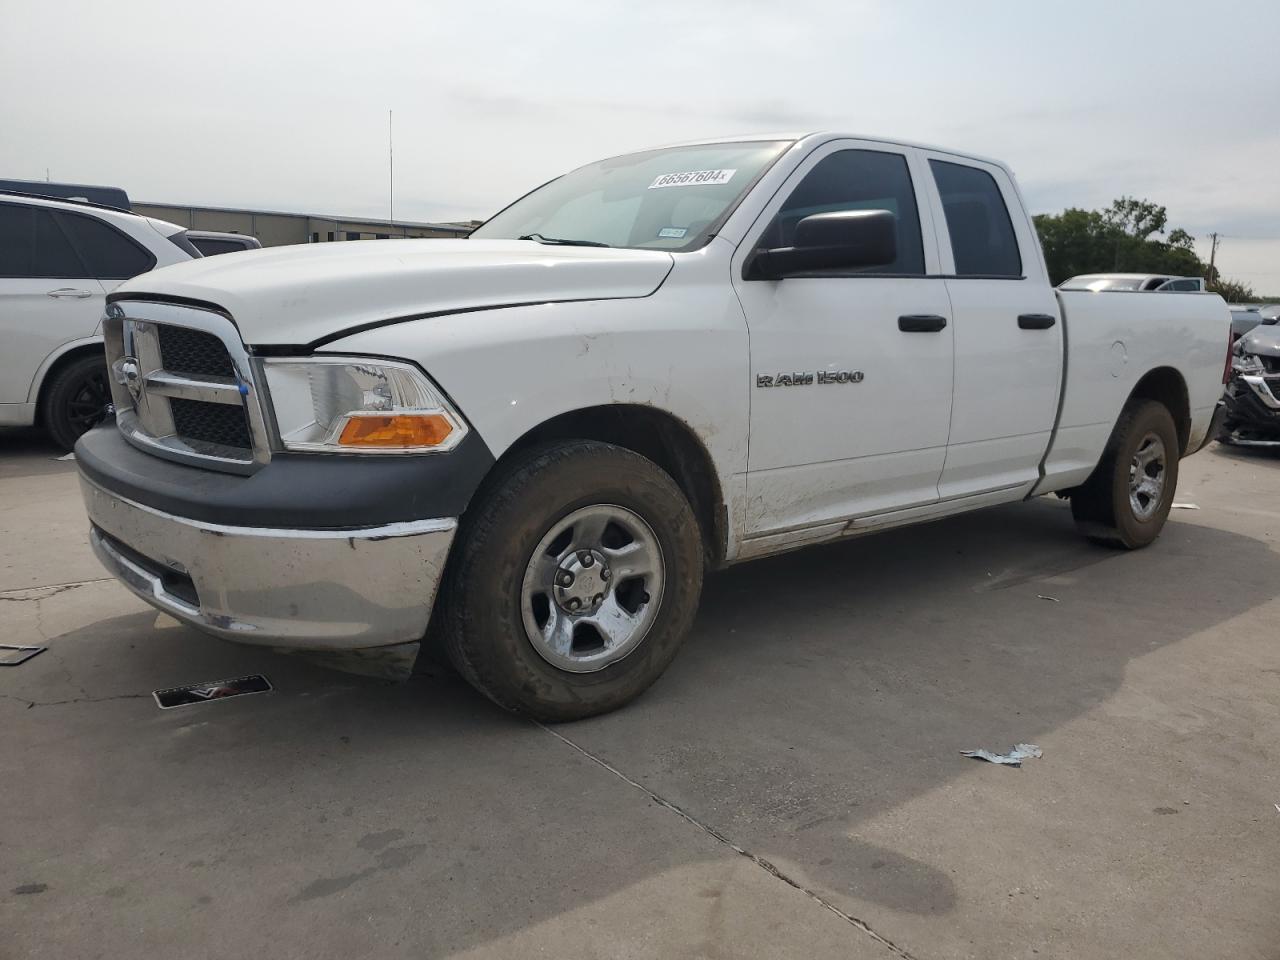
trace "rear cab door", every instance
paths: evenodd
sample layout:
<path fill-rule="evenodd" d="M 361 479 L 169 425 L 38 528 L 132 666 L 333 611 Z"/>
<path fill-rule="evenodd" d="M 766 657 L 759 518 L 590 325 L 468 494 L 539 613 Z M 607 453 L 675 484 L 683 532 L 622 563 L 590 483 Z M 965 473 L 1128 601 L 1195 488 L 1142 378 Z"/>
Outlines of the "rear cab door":
<path fill-rule="evenodd" d="M 851 519 L 935 502 L 945 455 L 951 402 L 952 332 L 946 288 L 941 277 L 931 211 L 919 181 L 928 174 L 914 148 L 879 142 L 842 139 L 820 144 L 798 165 L 745 234 L 732 261 L 732 280 L 745 314 L 750 337 L 752 376 L 745 532 L 747 539 L 827 526 L 834 529 Z M 756 248 L 789 245 L 798 219 L 817 212 L 888 208 L 897 220 L 898 260 L 881 268 L 824 272 L 778 280 L 745 280 L 743 266 Z"/>
<path fill-rule="evenodd" d="M 954 327 L 954 387 L 946 458 L 938 491 L 942 500 L 1000 492 L 1012 500 L 1028 493 L 1035 483 L 1057 418 L 1063 371 L 1064 329 L 1058 303 L 1049 282 L 1034 229 L 1011 174 L 1000 165 L 933 151 L 922 151 L 929 172 L 924 184 L 938 229 L 939 250 Z"/>

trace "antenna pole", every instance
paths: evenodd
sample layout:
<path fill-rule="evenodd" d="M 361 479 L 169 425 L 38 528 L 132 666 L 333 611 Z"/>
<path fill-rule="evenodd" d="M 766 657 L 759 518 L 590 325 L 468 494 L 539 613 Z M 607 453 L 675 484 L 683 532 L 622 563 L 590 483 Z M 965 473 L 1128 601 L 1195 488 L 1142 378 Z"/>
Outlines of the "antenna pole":
<path fill-rule="evenodd" d="M 394 224 L 394 171 L 393 138 L 392 111 L 388 110 L 388 145 L 390 205 L 390 219 Z"/>

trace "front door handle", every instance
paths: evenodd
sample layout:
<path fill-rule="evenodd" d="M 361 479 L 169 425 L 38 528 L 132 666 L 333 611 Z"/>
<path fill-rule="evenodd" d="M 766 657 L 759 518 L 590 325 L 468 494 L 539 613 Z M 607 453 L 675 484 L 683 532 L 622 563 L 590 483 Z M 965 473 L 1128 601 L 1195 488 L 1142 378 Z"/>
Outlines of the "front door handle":
<path fill-rule="evenodd" d="M 76 288 L 59 288 L 54 290 L 48 291 L 47 296 L 54 298 L 66 298 L 83 299 L 91 297 L 93 295 L 90 291 Z"/>
<path fill-rule="evenodd" d="M 1048 329 L 1055 325 L 1056 321 L 1055 317 L 1050 314 L 1023 314 L 1018 316 L 1018 325 L 1020 329 L 1035 330 Z"/>
<path fill-rule="evenodd" d="M 947 322 L 945 317 L 938 315 L 903 315 L 898 318 L 898 329 L 903 332 L 937 332 L 943 330 L 946 326 Z"/>

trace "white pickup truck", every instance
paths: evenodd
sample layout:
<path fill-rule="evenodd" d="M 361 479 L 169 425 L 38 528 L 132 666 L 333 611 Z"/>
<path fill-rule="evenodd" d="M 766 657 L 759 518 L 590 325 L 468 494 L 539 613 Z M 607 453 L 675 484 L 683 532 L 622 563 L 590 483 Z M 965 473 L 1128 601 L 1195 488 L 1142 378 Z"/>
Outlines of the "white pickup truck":
<path fill-rule="evenodd" d="M 1208 441 L 1228 355 L 1229 311 L 1217 295 L 1054 291 L 1013 175 L 1002 164 L 932 148 L 828 133 L 693 143 L 612 158 L 577 169 L 521 197 L 464 240 L 403 240 L 269 249 L 172 265 L 127 282 L 111 295 L 105 330 L 117 422 L 86 434 L 76 447 L 95 551 L 110 570 L 145 600 L 195 627 L 241 643 L 362 657 L 369 669 L 404 667 L 425 637 L 439 637 L 460 673 L 501 707 L 553 721 L 612 710 L 637 696 L 667 668 L 694 620 L 705 569 L 1052 492 L 1067 496 L 1086 534 L 1131 549 L 1155 540 L 1171 507 L 1180 461 Z"/>

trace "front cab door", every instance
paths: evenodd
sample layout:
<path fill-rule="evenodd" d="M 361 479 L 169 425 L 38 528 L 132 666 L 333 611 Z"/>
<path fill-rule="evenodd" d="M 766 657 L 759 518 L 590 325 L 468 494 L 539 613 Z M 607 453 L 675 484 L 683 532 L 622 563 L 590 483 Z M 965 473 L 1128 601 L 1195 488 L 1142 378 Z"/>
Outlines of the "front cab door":
<path fill-rule="evenodd" d="M 940 272 L 931 212 L 916 185 L 925 172 L 913 150 L 883 144 L 843 140 L 821 145 L 801 164 L 755 222 L 733 260 L 733 279 L 750 332 L 752 384 L 745 537 L 768 537 L 935 502 L 945 457 L 951 408 L 953 346 L 949 300 Z M 744 267 L 756 249 L 789 246 L 799 220 L 808 215 L 842 210 L 889 210 L 897 222 L 897 259 L 891 264 L 853 270 L 830 270 L 778 280 L 744 279 Z"/>

